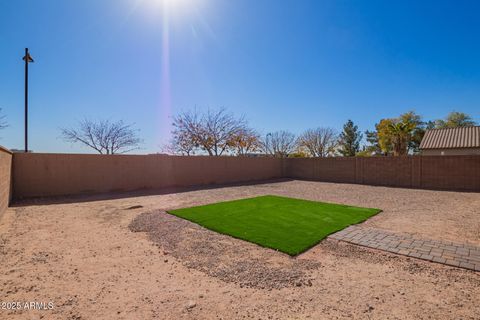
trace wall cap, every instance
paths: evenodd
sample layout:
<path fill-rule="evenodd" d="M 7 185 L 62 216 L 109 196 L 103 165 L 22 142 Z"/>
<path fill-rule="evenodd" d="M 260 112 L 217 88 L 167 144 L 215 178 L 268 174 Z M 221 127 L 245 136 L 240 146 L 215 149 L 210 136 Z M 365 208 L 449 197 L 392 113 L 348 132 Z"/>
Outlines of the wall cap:
<path fill-rule="evenodd" d="M 0 145 L 0 151 L 2 151 L 10 154 L 13 155 L 13 152 L 6 148 Z"/>

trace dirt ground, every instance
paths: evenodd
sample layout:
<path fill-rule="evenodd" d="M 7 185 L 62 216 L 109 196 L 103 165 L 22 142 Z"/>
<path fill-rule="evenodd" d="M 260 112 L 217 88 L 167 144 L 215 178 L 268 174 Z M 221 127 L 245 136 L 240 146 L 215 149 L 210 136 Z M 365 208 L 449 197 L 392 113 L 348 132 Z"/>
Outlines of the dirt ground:
<path fill-rule="evenodd" d="M 425 238 L 463 242 L 480 245 L 480 194 L 418 190 L 298 181 L 282 182 L 189 191 L 143 196 L 124 194 L 122 198 L 103 200 L 99 196 L 67 199 L 24 201 L 9 209 L 0 221 L 0 302 L 54 302 L 51 310 L 0 310 L 0 319 L 352 319 L 480 319 L 480 273 L 450 267 L 330 240 L 326 240 L 296 258 L 206 230 L 194 224 L 166 214 L 164 210 L 259 195 L 272 194 L 354 205 L 380 208 L 384 211 L 365 222 L 367 226 L 398 232 L 408 232 Z"/>

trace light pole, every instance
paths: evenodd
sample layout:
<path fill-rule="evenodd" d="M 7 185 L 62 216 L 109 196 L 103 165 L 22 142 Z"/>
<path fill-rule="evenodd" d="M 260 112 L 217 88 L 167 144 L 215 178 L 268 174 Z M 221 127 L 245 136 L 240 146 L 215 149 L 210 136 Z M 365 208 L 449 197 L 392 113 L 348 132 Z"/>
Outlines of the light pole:
<path fill-rule="evenodd" d="M 267 154 L 271 151 L 270 148 L 270 144 L 272 136 L 272 133 L 268 133 L 266 136 L 265 143 L 265 147 Z M 274 153 L 272 150 L 272 155 L 274 155 Z"/>
<path fill-rule="evenodd" d="M 29 53 L 29 49 L 25 47 L 25 57 L 24 55 L 23 59 L 25 62 L 25 153 L 29 152 L 28 151 L 28 65 L 29 63 L 33 63 L 34 61 L 30 55 Z"/>

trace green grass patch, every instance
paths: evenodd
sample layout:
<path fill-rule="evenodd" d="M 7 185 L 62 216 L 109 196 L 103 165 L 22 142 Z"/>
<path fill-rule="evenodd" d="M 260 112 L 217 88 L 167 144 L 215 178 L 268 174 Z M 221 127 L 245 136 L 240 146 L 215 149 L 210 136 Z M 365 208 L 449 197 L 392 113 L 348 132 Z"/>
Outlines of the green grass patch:
<path fill-rule="evenodd" d="M 380 209 L 365 208 L 282 197 L 269 195 L 257 197 L 169 211 L 169 213 L 196 223 L 211 230 L 237 238 L 252 242 L 262 246 L 278 250 L 291 255 L 296 255 L 305 251 L 315 245 L 330 234 L 343 229 L 350 225 L 359 223 L 380 212 Z"/>

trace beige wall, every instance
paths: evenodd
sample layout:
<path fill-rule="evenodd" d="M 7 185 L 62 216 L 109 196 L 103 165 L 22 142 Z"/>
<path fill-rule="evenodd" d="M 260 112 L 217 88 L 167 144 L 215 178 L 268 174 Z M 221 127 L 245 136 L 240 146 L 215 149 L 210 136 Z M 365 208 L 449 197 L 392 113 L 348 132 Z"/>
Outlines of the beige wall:
<path fill-rule="evenodd" d="M 14 168 L 13 172 L 14 186 L 14 197 L 19 198 L 45 196 L 50 196 L 137 190 L 142 189 L 153 189 L 178 186 L 191 186 L 243 182 L 279 178 L 283 176 L 282 160 L 270 158 L 220 157 L 191 157 L 156 155 L 101 155 L 21 153 L 14 155 Z"/>
<path fill-rule="evenodd" d="M 0 218 L 8 206 L 9 202 L 11 198 L 11 175 L 12 159 L 12 155 L 10 151 L 0 146 Z"/>
<path fill-rule="evenodd" d="M 368 157 L 334 158 L 288 159 L 285 172 L 286 177 L 297 179 L 302 179 L 331 182 L 356 183 L 361 184 L 416 188 L 439 189 L 445 190 L 480 191 L 480 156 L 419 156 L 397 157 Z"/>
<path fill-rule="evenodd" d="M 441 155 L 480 155 L 480 148 L 459 148 L 457 149 L 454 148 L 450 149 L 432 149 L 422 150 L 422 155 L 430 156 Z"/>
<path fill-rule="evenodd" d="M 13 196 L 17 198 L 125 191 L 144 189 L 158 189 L 168 187 L 181 187 L 256 181 L 278 178 L 289 178 L 333 182 L 402 187 L 472 191 L 480 192 L 480 156 L 430 156 L 398 157 L 307 158 L 277 159 L 273 158 L 215 157 L 188 157 L 157 155 L 99 155 L 20 153 L 13 156 Z M 4 175 L 8 172 L 10 165 L 10 154 L 4 152 L 0 168 Z M 5 200 L 8 189 L 6 179 L 2 179 L 2 195 Z"/>
<path fill-rule="evenodd" d="M 355 183 L 355 158 L 352 157 L 348 158 L 347 157 L 343 158 L 332 157 L 330 158 L 292 158 L 286 159 L 286 169 L 285 173 L 287 177 L 298 179 L 315 180 L 330 182 Z"/>

